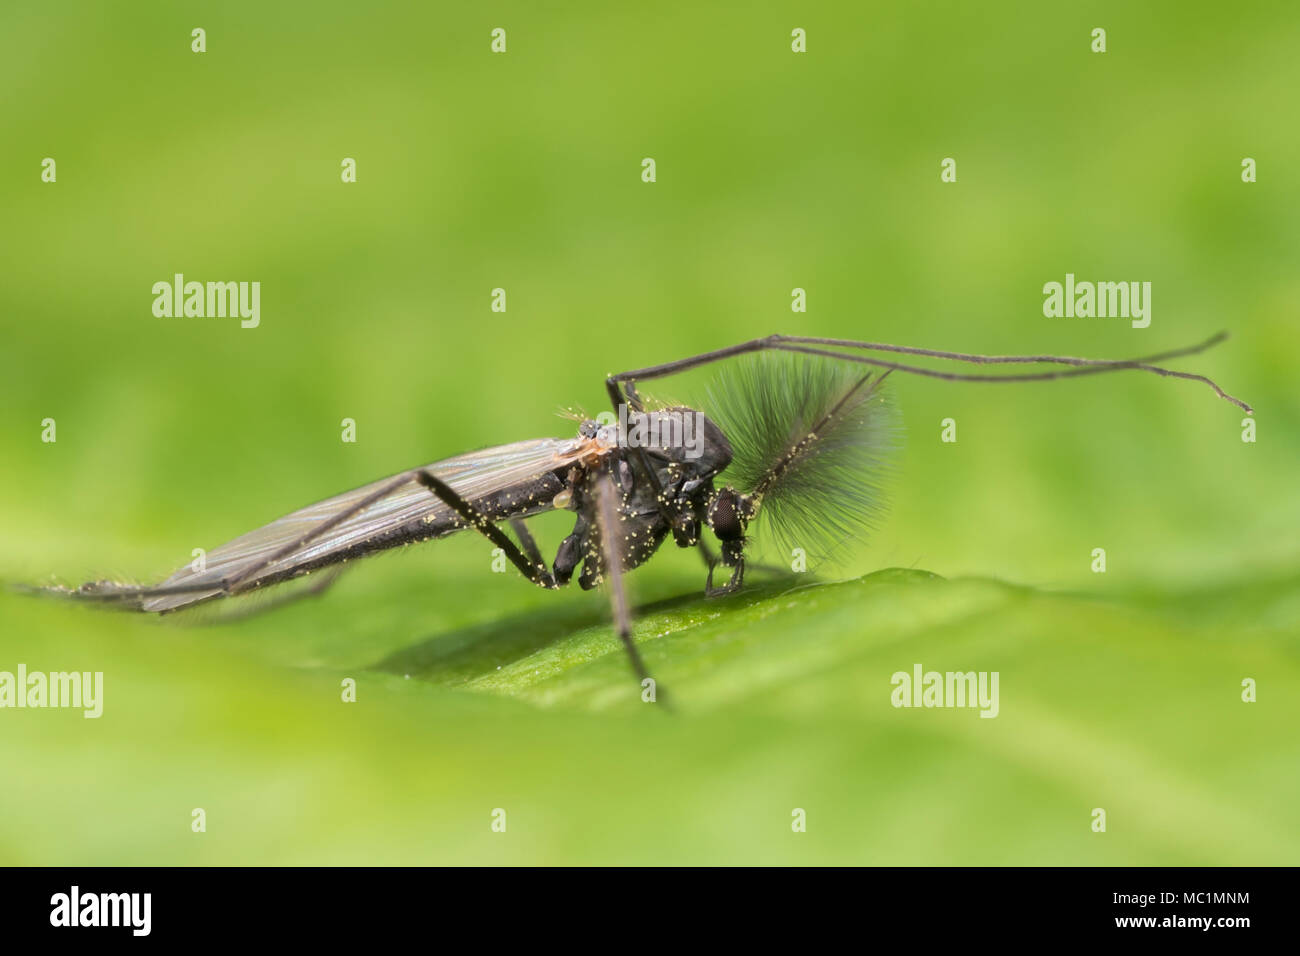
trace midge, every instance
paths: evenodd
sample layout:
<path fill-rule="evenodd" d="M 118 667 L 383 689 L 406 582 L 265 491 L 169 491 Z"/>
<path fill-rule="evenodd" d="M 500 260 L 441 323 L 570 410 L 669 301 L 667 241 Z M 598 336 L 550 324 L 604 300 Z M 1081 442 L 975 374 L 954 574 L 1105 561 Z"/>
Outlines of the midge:
<path fill-rule="evenodd" d="M 796 543 L 833 546 L 863 534 L 880 503 L 879 480 L 894 444 L 896 420 L 883 385 L 893 371 L 959 382 L 1036 382 L 1131 369 L 1202 382 L 1249 414 L 1252 409 L 1203 376 L 1153 364 L 1205 350 L 1227 337 L 1222 333 L 1199 345 L 1123 361 L 1049 356 L 985 356 L 838 339 L 775 335 L 672 362 L 612 375 L 605 382 L 619 424 L 584 420 L 570 439 L 542 438 L 493 447 L 418 467 L 293 512 L 210 551 L 202 567 L 185 566 L 154 588 L 103 582 L 40 591 L 162 614 L 261 589 L 392 547 L 444 537 L 470 527 L 490 540 L 533 583 L 552 590 L 577 577 L 584 590 L 607 580 L 615 626 L 642 686 L 649 677 L 634 642 L 622 573 L 642 565 L 670 535 L 678 546 L 698 548 L 708 564 L 706 596 L 732 593 L 743 585 L 748 527 L 761 513 L 778 536 Z M 640 396 L 636 385 L 723 361 L 729 361 L 708 390 L 705 409 L 655 403 Z M 527 526 L 528 518 L 557 509 L 575 513 L 575 525 L 548 566 Z M 890 361 L 889 354 L 989 366 L 1021 364 L 1065 367 L 1010 374 L 954 372 Z M 637 428 L 647 417 L 666 414 L 699 423 L 695 442 L 678 441 L 683 431 Z M 720 548 L 716 557 L 702 536 L 707 527 Z M 724 583 L 713 582 L 718 564 L 730 571 Z M 630 427 L 651 440 L 628 442 Z"/>

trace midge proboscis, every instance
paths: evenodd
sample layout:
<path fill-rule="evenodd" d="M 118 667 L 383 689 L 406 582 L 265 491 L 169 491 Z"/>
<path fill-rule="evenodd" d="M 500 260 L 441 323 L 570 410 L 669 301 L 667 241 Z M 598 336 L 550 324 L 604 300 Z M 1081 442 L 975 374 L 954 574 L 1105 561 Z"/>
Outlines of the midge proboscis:
<path fill-rule="evenodd" d="M 629 442 L 620 427 L 583 419 L 574 438 L 527 440 L 457 456 L 399 474 L 301 509 L 210 551 L 202 566 L 186 565 L 158 586 L 140 587 L 100 581 L 76 588 L 47 587 L 36 590 L 148 612 L 165 613 L 275 585 L 331 567 L 314 592 L 333 581 L 341 564 L 394 546 L 440 538 L 470 527 L 487 538 L 533 583 L 550 590 L 567 584 L 575 574 L 585 590 L 607 580 L 615 626 L 642 685 L 649 677 L 633 639 L 623 574 L 645 562 L 669 535 L 681 547 L 698 547 L 708 566 L 706 596 L 730 594 L 743 586 L 748 526 L 762 513 L 780 538 L 802 544 L 839 543 L 862 533 L 880 504 L 879 479 L 894 441 L 895 419 L 883 385 L 894 371 L 957 382 L 1026 383 L 1133 369 L 1201 382 L 1248 413 L 1252 410 L 1206 377 L 1153 364 L 1203 351 L 1227 337 L 1222 333 L 1198 345 L 1127 360 L 1088 359 L 1049 355 L 988 356 L 829 338 L 775 335 L 667 363 L 608 376 L 608 397 L 630 426 L 658 413 L 689 414 L 701 429 L 689 454 L 679 435 L 656 432 L 650 442 Z M 732 361 L 709 387 L 704 410 L 643 400 L 637 385 L 725 360 Z M 575 513 L 575 524 L 548 567 L 525 520 L 558 508 Z M 894 354 L 988 366 L 1019 364 L 1065 366 L 1041 371 L 1006 374 L 955 372 L 901 363 L 880 356 Z M 702 536 L 705 527 L 715 536 L 721 554 L 716 557 Z M 726 583 L 714 584 L 718 564 L 730 570 Z M 729 481 L 715 484 L 725 469 Z"/>

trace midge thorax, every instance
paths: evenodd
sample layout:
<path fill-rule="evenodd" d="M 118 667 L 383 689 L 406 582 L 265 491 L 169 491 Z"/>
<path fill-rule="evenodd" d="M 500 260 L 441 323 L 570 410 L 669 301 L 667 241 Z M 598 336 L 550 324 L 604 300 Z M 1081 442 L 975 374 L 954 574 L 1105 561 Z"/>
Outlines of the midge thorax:
<path fill-rule="evenodd" d="M 699 546 L 702 526 L 713 526 L 713 516 L 734 491 L 716 491 L 712 480 L 731 463 L 734 452 L 718 425 L 696 410 L 678 406 L 663 411 L 688 414 L 701 424 L 699 440 L 689 445 L 661 432 L 641 431 L 655 436 L 652 440 L 631 442 L 626 436 L 636 434 L 639 421 L 650 417 L 647 412 L 621 410 L 619 427 L 603 426 L 593 420 L 583 421 L 578 435 L 604 442 L 609 451 L 589 462 L 571 467 L 566 484 L 572 495 L 570 506 L 578 514 L 574 530 L 561 544 L 552 568 L 556 584 L 566 584 L 581 562 L 580 586 L 588 590 L 601 582 L 607 562 L 597 513 L 601 474 L 607 476 L 614 491 L 616 525 L 609 530 L 609 547 L 618 555 L 620 570 L 632 570 L 646 561 L 670 533 L 679 547 Z M 722 540 L 743 538 L 743 530 L 727 525 L 717 535 Z"/>
<path fill-rule="evenodd" d="M 617 425 L 583 420 L 575 437 L 532 439 L 484 449 L 415 468 L 300 509 L 208 552 L 204 562 L 184 566 L 156 587 L 138 587 L 103 581 L 71 589 L 56 586 L 29 589 L 159 614 L 246 593 L 330 569 L 310 587 L 289 595 L 318 592 L 334 580 L 346 562 L 403 544 L 432 540 L 469 528 L 485 536 L 532 582 L 547 589 L 563 586 L 577 573 L 581 588 L 607 583 L 615 627 L 644 686 L 650 680 L 631 635 L 631 618 L 622 574 L 642 565 L 670 535 L 678 546 L 697 548 L 707 565 L 706 595 L 727 594 L 743 586 L 748 531 L 756 519 L 782 541 L 825 552 L 862 537 L 883 507 L 882 482 L 898 440 L 897 414 L 883 386 L 894 372 L 952 381 L 993 383 L 1047 381 L 1130 369 L 1201 382 L 1250 414 L 1251 408 L 1203 376 L 1153 364 L 1204 350 L 1226 338 L 1222 333 L 1199 345 L 1128 360 L 1100 360 L 1048 355 L 986 356 L 849 340 L 775 335 L 664 364 L 612 375 L 605 380 Z M 698 408 L 643 400 L 636 385 L 727 360 Z M 575 524 L 548 567 L 527 525 L 528 519 L 556 509 L 575 512 Z M 891 361 L 881 353 L 979 365 L 1037 364 L 1057 368 L 1011 374 L 961 373 Z M 712 578 L 718 563 L 731 570 L 727 583 L 715 587 Z M 706 538 L 712 537 L 721 550 L 716 557 Z"/>

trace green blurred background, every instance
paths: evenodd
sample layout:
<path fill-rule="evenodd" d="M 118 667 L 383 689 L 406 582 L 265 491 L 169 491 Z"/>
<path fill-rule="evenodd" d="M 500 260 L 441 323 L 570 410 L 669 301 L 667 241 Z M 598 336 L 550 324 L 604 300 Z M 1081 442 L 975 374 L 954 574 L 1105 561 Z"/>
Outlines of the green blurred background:
<path fill-rule="evenodd" d="M 887 519 L 845 567 L 822 568 L 817 589 L 770 580 L 727 602 L 704 602 L 699 558 L 670 548 L 633 578 L 643 653 L 680 705 L 672 720 L 639 704 L 600 594 L 547 593 L 490 570 L 490 545 L 466 537 L 375 559 L 348 573 L 328 596 L 238 623 L 198 627 L 0 596 L 0 670 L 104 670 L 106 712 L 0 711 L 0 863 L 1295 863 L 1300 792 L 1300 510 L 1297 423 L 1300 16 L 1293 3 L 890 4 L 434 4 L 9 4 L 0 9 L 0 179 L 4 417 L 0 433 L 0 574 L 11 580 L 157 579 L 206 549 L 296 507 L 412 465 L 484 445 L 572 431 L 559 407 L 603 408 L 603 375 L 781 331 L 991 353 L 1049 352 L 1119 358 L 1192 343 L 1227 328 L 1230 342 L 1178 366 L 1210 375 L 1257 408 L 1259 441 L 1241 442 L 1241 413 L 1199 385 L 1132 373 L 1019 387 L 896 381 L 907 434 Z M 941 670 L 1000 670 L 1001 716 L 890 708 L 889 674 L 917 663 Z M 178 271 L 195 280 L 260 280 L 262 323 L 153 317 L 151 285 Z M 1078 278 L 1153 282 L 1153 323 L 1043 317 L 1043 283 Z M 568 528 L 554 515 L 538 529 L 548 554 Z M 358 679 L 358 703 L 339 702 L 340 679 Z M 940 183 L 940 159 L 957 158 L 958 183 Z M 508 53 L 488 51 L 493 27 L 507 29 Z M 1259 703 L 1239 701 L 1244 677 L 1259 681 Z M 938 441 L 943 418 L 958 420 L 958 443 Z M 1090 832 L 1092 808 L 1108 809 L 1108 832 Z M 790 312 L 792 288 L 807 289 L 808 313 Z M 342 158 L 357 159 L 358 182 L 340 183 Z M 790 52 L 792 28 L 807 30 L 807 54 Z M 1108 573 L 1090 572 L 1094 547 L 1107 549 Z M 493 288 L 507 289 L 508 312 L 489 311 Z M 808 811 L 808 833 L 790 832 L 794 807 Z M 1109 31 L 1106 54 L 1089 51 L 1096 26 Z M 207 53 L 190 52 L 192 28 L 207 30 Z M 342 418 L 356 419 L 358 442 L 340 442 Z M 57 159 L 57 183 L 39 181 L 45 156 Z M 1240 181 L 1245 156 L 1258 161 L 1258 183 Z M 207 811 L 207 833 L 190 832 L 192 808 Z M 40 442 L 45 417 L 57 420 L 57 444 Z M 490 832 L 495 807 L 508 811 L 507 833 Z M 645 156 L 657 160 L 657 183 L 640 181 Z"/>

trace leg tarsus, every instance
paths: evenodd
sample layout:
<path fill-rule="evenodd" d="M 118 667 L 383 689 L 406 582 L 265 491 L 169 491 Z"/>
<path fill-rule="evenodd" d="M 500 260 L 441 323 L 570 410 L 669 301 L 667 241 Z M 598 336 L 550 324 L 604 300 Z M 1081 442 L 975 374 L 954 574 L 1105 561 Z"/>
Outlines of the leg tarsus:
<path fill-rule="evenodd" d="M 710 598 L 728 595 L 740 589 L 743 584 L 743 579 L 745 564 L 743 556 L 737 564 L 728 583 L 715 588 L 712 583 L 715 565 L 710 567 L 706 586 L 705 596 Z"/>

